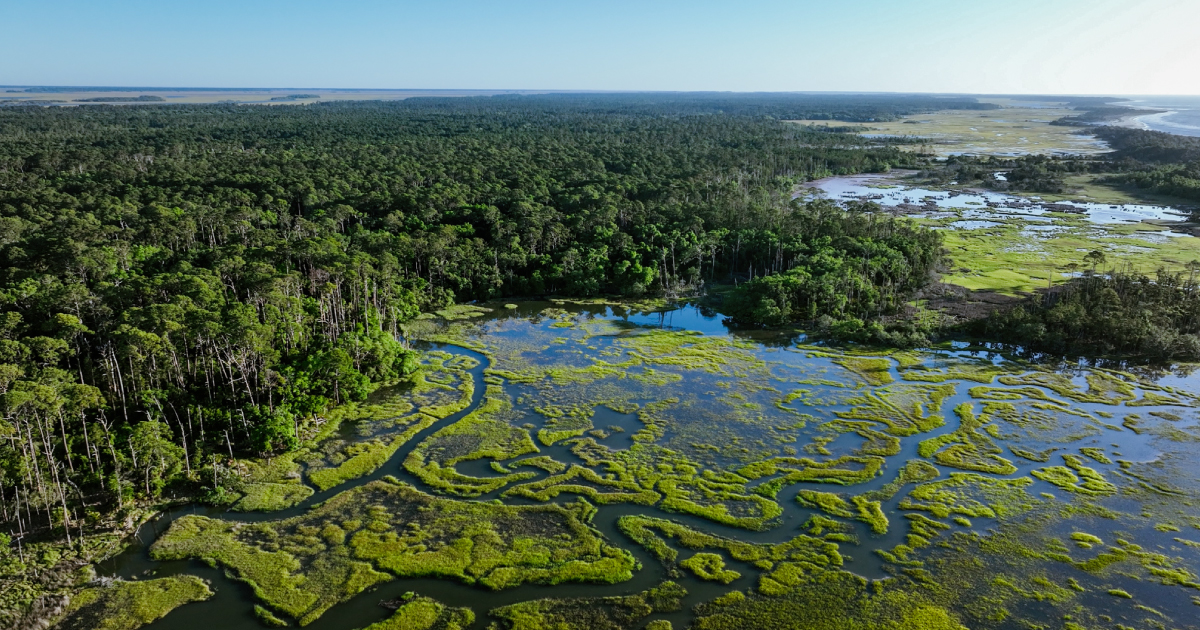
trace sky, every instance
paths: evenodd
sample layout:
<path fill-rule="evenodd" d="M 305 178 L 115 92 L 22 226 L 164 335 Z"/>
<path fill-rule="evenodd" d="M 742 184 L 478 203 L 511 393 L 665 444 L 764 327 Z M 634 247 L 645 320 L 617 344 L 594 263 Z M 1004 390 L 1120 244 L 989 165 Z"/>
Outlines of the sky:
<path fill-rule="evenodd" d="M 705 0 L 389 0 L 0 0 L 0 85 L 446 89 L 804 91 L 935 92 L 1007 94 L 1200 94 L 1200 0 L 747 0 L 720 2 Z"/>

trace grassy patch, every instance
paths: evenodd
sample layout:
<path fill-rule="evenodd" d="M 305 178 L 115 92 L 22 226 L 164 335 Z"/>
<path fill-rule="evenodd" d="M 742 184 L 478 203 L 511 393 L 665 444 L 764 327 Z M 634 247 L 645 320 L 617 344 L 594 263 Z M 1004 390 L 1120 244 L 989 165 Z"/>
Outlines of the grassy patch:
<path fill-rule="evenodd" d="M 954 384 L 933 385 L 897 385 L 864 394 L 851 400 L 852 408 L 848 411 L 837 411 L 838 418 L 869 421 L 883 425 L 888 433 L 899 436 L 907 436 L 930 431 L 943 425 L 945 421 L 940 412 L 943 401 L 955 392 Z"/>
<path fill-rule="evenodd" d="M 901 501 L 899 508 L 906 510 L 923 510 L 939 518 L 946 518 L 956 513 L 969 518 L 985 518 L 1008 517 L 1029 510 L 1037 503 L 1025 490 L 1032 482 L 1030 478 L 998 479 L 974 473 L 952 473 L 948 479 L 929 482 L 918 485 Z"/>
<path fill-rule="evenodd" d="M 888 529 L 888 519 L 882 510 L 880 501 L 874 501 L 862 496 L 851 496 L 848 501 L 838 494 L 822 492 L 806 489 L 802 489 L 797 496 L 797 501 L 806 507 L 819 509 L 832 516 L 849 519 L 856 519 L 868 524 L 876 534 L 885 534 Z"/>
<path fill-rule="evenodd" d="M 503 487 L 515 481 L 525 480 L 536 475 L 526 472 L 509 474 L 497 477 L 480 478 L 462 474 L 455 470 L 454 465 L 460 462 L 488 458 L 499 461 L 539 452 L 527 430 L 512 427 L 501 419 L 502 415 L 511 413 L 512 405 L 500 386 L 488 385 L 488 392 L 482 404 L 465 417 L 435 433 L 420 444 L 410 453 L 404 464 L 405 468 L 431 487 L 444 492 L 464 497 L 475 497 Z"/>
<path fill-rule="evenodd" d="M 1039 469 L 1031 472 L 1033 476 L 1071 492 L 1078 494 L 1094 496 L 1110 495 L 1116 493 L 1116 486 L 1107 481 L 1101 473 L 1084 465 L 1084 459 L 1074 455 L 1066 454 L 1062 456 L 1067 466 L 1056 466 Z"/>
<path fill-rule="evenodd" d="M 56 626 L 65 630 L 133 630 L 163 617 L 176 608 L 190 602 L 207 600 L 213 594 L 204 580 L 194 576 L 178 575 L 159 579 L 140 581 L 116 581 L 109 585 L 85 589 L 72 598 L 66 610 L 64 619 Z"/>
<path fill-rule="evenodd" d="M 954 409 L 960 418 L 960 427 L 954 432 L 920 442 L 918 453 L 921 457 L 932 458 L 940 464 L 959 469 L 1001 475 L 1011 475 L 1018 470 L 1011 462 L 1000 455 L 1003 451 L 987 434 L 980 431 L 988 418 L 974 416 L 972 403 L 963 403 Z"/>
<path fill-rule="evenodd" d="M 634 562 L 630 554 L 608 545 L 587 523 L 592 507 L 579 503 L 568 509 L 557 505 L 518 507 L 435 498 L 396 481 L 376 481 L 340 494 L 302 516 L 274 522 L 240 523 L 190 516 L 179 519 L 152 547 L 152 557 L 162 560 L 196 557 L 226 568 L 253 587 L 257 597 L 273 610 L 307 624 L 333 605 L 393 576 L 448 577 L 497 589 L 529 582 L 551 584 L 572 581 L 619 582 L 630 578 Z"/>
<path fill-rule="evenodd" d="M 727 584 L 739 578 L 741 574 L 735 571 L 726 569 L 724 560 L 720 555 L 711 553 L 701 552 L 681 561 L 680 566 L 690 571 L 702 580 L 711 581 Z"/>
<path fill-rule="evenodd" d="M 640 620 L 654 613 L 672 612 L 679 609 L 686 590 L 673 582 L 665 582 L 654 588 L 635 595 L 595 598 L 557 599 L 552 598 L 529 601 L 491 610 L 488 614 L 497 620 L 489 626 L 489 630 L 632 630 Z"/>
<path fill-rule="evenodd" d="M 313 490 L 307 486 L 299 483 L 264 483 L 247 484 L 242 488 L 243 496 L 232 506 L 232 510 L 245 512 L 258 511 L 276 511 L 289 508 L 302 502 L 313 494 Z"/>
<path fill-rule="evenodd" d="M 368 626 L 362 630 L 465 630 L 475 623 L 475 614 L 470 608 L 448 607 L 431 598 L 409 595 L 398 605 L 392 616 L 387 619 Z"/>

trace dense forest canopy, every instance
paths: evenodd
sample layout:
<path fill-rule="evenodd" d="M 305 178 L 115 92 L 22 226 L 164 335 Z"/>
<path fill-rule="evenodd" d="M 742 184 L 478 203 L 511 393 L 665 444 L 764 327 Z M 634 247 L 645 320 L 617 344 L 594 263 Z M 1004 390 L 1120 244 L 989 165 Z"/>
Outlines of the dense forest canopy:
<path fill-rule="evenodd" d="M 989 337 L 1022 347 L 1025 352 L 1077 356 L 1106 356 L 1118 359 L 1131 357 L 1158 362 L 1174 360 L 1194 361 L 1200 358 L 1200 288 L 1196 280 L 1197 265 L 1187 274 L 1159 271 L 1154 277 L 1123 271 L 1087 275 L 1053 292 L 1032 298 L 1011 309 L 995 312 L 987 319 L 978 323 L 981 332 Z"/>
<path fill-rule="evenodd" d="M 1072 175 L 1088 173 L 1101 175 L 1100 182 L 1119 186 L 1128 185 L 1156 193 L 1193 201 L 1200 201 L 1200 138 L 1115 126 L 1089 127 L 1086 132 L 1106 142 L 1114 151 L 1093 156 L 1057 155 L 985 156 L 957 155 L 922 173 L 931 183 L 946 184 L 953 181 L 961 185 L 981 185 L 995 190 L 1048 193 L 1063 193 L 1069 189 L 1064 178 Z M 1004 171 L 1004 180 L 995 178 L 996 171 Z M 1127 115 L 1134 110 L 1124 110 Z"/>
<path fill-rule="evenodd" d="M 1095 129 L 1097 136 L 1109 143 L 1116 150 L 1110 158 L 1111 169 L 1119 171 L 1107 179 L 1110 183 L 1129 184 L 1158 193 L 1172 195 L 1187 199 L 1200 201 L 1200 138 L 1175 135 L 1161 132 L 1117 127 L 1102 127 Z"/>
<path fill-rule="evenodd" d="M 851 320 L 891 308 L 924 279 L 939 255 L 940 241 L 904 223 L 844 212 L 828 201 L 792 201 L 797 184 L 818 177 L 915 165 L 916 157 L 878 141 L 781 122 L 786 119 L 872 120 L 949 107 L 988 108 L 973 101 L 919 97 L 744 96 L 719 95 L 568 95 L 412 100 L 389 103 L 336 103 L 297 107 L 180 106 L 0 109 L 0 517 L 14 532 L 45 525 L 76 526 L 87 505 L 119 505 L 178 480 L 208 484 L 215 456 L 286 451 L 333 404 L 362 399 L 374 385 L 406 375 L 415 363 L 398 325 L 419 312 L 457 301 L 526 295 L 664 294 L 693 290 L 712 278 L 781 276 L 779 286 L 751 283 L 741 304 L 803 317 L 822 309 Z"/>

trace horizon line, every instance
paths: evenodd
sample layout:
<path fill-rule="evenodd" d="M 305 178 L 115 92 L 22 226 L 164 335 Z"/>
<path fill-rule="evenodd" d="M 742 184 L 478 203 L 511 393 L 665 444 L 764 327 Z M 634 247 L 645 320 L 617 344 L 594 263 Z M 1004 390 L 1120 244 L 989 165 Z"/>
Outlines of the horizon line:
<path fill-rule="evenodd" d="M 1116 98 L 1139 97 L 1200 97 L 1200 93 L 1145 94 L 1096 92 L 1092 93 L 1056 93 L 912 91 L 832 90 L 724 90 L 710 89 L 680 90 L 628 89 L 570 89 L 548 88 L 389 88 L 305 87 L 224 87 L 202 86 L 150 86 L 62 85 L 40 84 L 8 85 L 0 84 L 0 89 L 49 89 L 67 91 L 154 91 L 236 92 L 311 90 L 329 92 L 469 92 L 547 94 L 563 93 L 584 94 L 789 94 L 904 95 L 1003 97 L 1111 97 Z"/>

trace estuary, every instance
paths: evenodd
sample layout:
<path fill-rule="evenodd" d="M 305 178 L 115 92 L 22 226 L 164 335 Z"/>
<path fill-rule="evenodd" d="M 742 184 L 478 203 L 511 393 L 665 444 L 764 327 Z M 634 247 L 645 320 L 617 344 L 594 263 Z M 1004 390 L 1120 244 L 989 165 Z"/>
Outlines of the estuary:
<path fill-rule="evenodd" d="M 797 333 L 730 330 L 717 312 L 692 304 L 622 304 L 600 301 L 465 305 L 423 316 L 407 325 L 406 336 L 427 352 L 413 382 L 378 391 L 321 444 L 270 460 L 251 472 L 233 509 L 186 505 L 143 525 L 133 546 L 99 567 L 99 573 L 145 583 L 193 575 L 209 580 L 215 594 L 146 626 L 153 629 L 252 628 L 289 623 L 317 629 L 387 628 L 754 628 L 785 617 L 815 628 L 1025 628 L 1053 619 L 1073 628 L 1143 626 L 1194 628 L 1200 597 L 1200 470 L 1190 452 L 1200 440 L 1197 377 L 1188 372 L 1132 372 L 1064 363 L 1031 365 L 991 348 L 955 342 L 918 352 L 814 345 Z"/>

